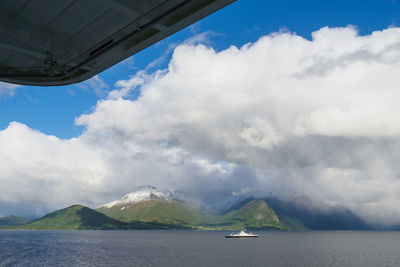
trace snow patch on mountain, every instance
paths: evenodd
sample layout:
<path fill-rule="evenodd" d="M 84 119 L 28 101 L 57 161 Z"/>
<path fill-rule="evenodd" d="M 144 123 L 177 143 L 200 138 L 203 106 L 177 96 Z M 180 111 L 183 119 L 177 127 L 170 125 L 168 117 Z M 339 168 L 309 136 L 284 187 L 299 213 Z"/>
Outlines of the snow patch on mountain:
<path fill-rule="evenodd" d="M 121 200 L 114 201 L 100 206 L 97 208 L 110 208 L 116 206 L 122 206 L 131 205 L 140 202 L 155 199 L 160 199 L 170 201 L 184 201 L 184 196 L 176 192 L 174 193 L 166 189 L 158 189 L 153 186 L 145 186 L 138 189 L 138 190 L 127 194 L 123 196 Z"/>

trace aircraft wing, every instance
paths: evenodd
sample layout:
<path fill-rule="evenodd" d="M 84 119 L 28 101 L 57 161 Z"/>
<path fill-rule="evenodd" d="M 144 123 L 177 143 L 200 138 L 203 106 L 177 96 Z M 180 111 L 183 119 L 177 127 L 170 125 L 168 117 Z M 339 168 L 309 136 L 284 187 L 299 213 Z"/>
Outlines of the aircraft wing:
<path fill-rule="evenodd" d="M 235 1 L 236 0 L 0 0 L 0 81 L 19 84 L 47 86 L 71 84 L 85 80 L 172 34 Z"/>

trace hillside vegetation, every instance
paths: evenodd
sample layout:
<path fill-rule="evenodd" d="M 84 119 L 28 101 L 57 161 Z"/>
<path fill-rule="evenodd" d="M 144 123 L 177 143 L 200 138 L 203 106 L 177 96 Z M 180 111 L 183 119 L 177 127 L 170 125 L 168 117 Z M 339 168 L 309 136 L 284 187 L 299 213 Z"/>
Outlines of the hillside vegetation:
<path fill-rule="evenodd" d="M 129 224 L 110 218 L 101 213 L 95 211 L 89 208 L 79 205 L 73 205 L 73 206 L 53 212 L 44 216 L 27 224 L 18 227 L 22 229 L 47 230 L 74 230 L 97 229 L 124 229 L 128 228 Z"/>
<path fill-rule="evenodd" d="M 210 230 L 236 230 L 245 229 L 272 230 L 342 229 L 370 229 L 361 219 L 347 209 L 339 207 L 326 207 L 312 206 L 309 200 L 301 199 L 295 202 L 281 201 L 275 198 L 257 199 L 246 199 L 239 202 L 219 214 L 214 214 L 207 212 L 201 207 L 190 202 L 178 199 L 175 195 L 168 191 L 161 191 L 153 187 L 146 187 L 137 192 L 129 193 L 121 199 L 101 206 L 95 210 L 79 205 L 75 205 L 53 212 L 33 221 L 27 219 L 11 216 L 0 218 L 0 228 L 5 229 L 59 230 L 111 229 L 187 229 Z"/>
<path fill-rule="evenodd" d="M 178 227 L 186 227 L 191 228 L 197 225 L 202 224 L 208 221 L 210 216 L 204 214 L 198 210 L 196 208 L 184 203 L 173 201 L 168 201 L 160 199 L 155 199 L 136 203 L 126 207 L 124 206 L 116 206 L 109 208 L 102 207 L 95 209 L 98 211 L 112 218 L 122 221 L 130 223 L 139 221 L 144 222 L 155 222 Z"/>

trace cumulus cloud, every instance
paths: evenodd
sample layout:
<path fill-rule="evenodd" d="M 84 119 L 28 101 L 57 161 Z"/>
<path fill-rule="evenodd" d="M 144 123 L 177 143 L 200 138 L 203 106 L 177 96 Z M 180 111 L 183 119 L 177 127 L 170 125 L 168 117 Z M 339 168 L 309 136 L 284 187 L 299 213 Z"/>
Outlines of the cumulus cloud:
<path fill-rule="evenodd" d="M 184 44 L 190 45 L 205 44 L 210 43 L 210 38 L 219 34 L 216 33 L 211 31 L 207 31 L 205 32 L 196 34 L 182 42 Z M 148 71 L 155 68 L 160 66 L 161 64 L 165 62 L 177 46 L 182 44 L 175 43 L 172 43 L 167 47 L 162 55 L 158 57 L 147 65 L 144 71 Z"/>
<path fill-rule="evenodd" d="M 0 144 L 2 148 L 0 154 L 1 193 L 0 198 L 0 210 L 2 214 L 14 212 L 7 208 L 18 206 L 17 212 L 25 214 L 33 213 L 39 214 L 75 201 L 82 201 L 88 203 L 87 195 L 101 185 L 101 177 L 104 177 L 107 171 L 107 166 L 99 156 L 96 147 L 87 146 L 79 139 L 62 140 L 54 136 L 49 136 L 29 128 L 25 125 L 13 121 L 6 129 L 0 132 Z"/>
<path fill-rule="evenodd" d="M 48 209 L 78 202 L 96 205 L 117 198 L 139 185 L 149 184 L 186 191 L 197 199 L 212 205 L 224 198 L 242 195 L 262 195 L 269 193 L 286 198 L 305 195 L 317 201 L 343 205 L 372 222 L 400 223 L 397 207 L 400 203 L 399 161 L 400 141 L 399 105 L 400 63 L 400 28 L 391 28 L 360 37 L 354 27 L 338 28 L 326 28 L 313 32 L 311 41 L 289 32 L 274 33 L 239 48 L 233 46 L 221 51 L 215 51 L 212 47 L 196 43 L 185 43 L 175 48 L 167 69 L 150 73 L 140 71 L 130 79 L 119 81 L 116 89 L 110 92 L 107 98 L 99 101 L 90 114 L 82 114 L 75 122 L 85 127 L 84 133 L 75 139 L 63 140 L 43 134 L 15 122 L 0 133 L 1 158 L 0 178 L 4 188 L 0 200 L 4 207 L 15 207 L 24 204 Z M 130 99 L 129 94 L 134 90 L 141 91 L 138 99 Z"/>

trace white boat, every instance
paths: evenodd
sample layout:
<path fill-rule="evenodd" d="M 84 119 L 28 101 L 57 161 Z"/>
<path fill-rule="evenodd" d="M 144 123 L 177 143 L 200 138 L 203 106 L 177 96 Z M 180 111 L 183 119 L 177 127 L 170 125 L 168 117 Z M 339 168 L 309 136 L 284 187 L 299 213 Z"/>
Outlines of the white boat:
<path fill-rule="evenodd" d="M 235 234 L 234 233 L 228 234 L 230 235 L 225 235 L 226 238 L 257 238 L 258 236 L 258 235 L 251 233 L 253 232 L 247 233 L 246 234 L 245 230 L 241 230 L 240 232 Z"/>

